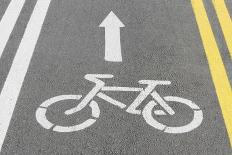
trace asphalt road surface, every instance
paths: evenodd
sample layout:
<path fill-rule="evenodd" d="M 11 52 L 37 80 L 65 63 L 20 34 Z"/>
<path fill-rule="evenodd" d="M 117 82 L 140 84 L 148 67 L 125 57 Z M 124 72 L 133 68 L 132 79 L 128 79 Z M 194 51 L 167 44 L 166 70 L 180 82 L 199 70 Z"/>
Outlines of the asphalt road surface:
<path fill-rule="evenodd" d="M 0 87 L 2 91 L 0 98 L 0 121 L 1 155 L 96 155 L 228 155 L 232 153 L 230 141 L 231 121 L 226 121 L 229 113 L 222 112 L 225 108 L 218 97 L 216 80 L 212 79 L 214 72 L 209 70 L 210 62 L 199 28 L 193 8 L 194 2 L 189 0 L 67 0 L 26 0 L 21 10 L 7 42 L 2 53 L 0 61 Z M 211 0 L 205 0 L 204 4 L 223 62 L 230 86 L 232 79 L 232 67 L 229 44 L 222 25 L 219 20 Z M 103 89 L 103 85 L 94 95 L 93 88 L 97 88 L 94 83 L 85 78 L 85 74 L 112 74 L 114 78 L 102 79 L 106 86 L 115 86 Z M 141 95 L 148 86 L 139 80 L 149 80 L 170 81 L 171 85 L 159 85 L 146 95 Z M 75 107 L 87 94 L 88 105 L 76 113 L 65 115 L 66 111 Z M 0 19 L 4 17 L 11 0 L 0 0 Z M 74 95 L 72 96 L 61 96 L 61 101 L 48 106 L 40 106 L 45 101 L 58 95 Z M 89 119 L 95 122 L 91 126 L 85 125 L 82 130 L 79 126 L 72 126 Z M 163 100 L 175 112 L 174 116 L 164 110 Z M 225 0 L 229 14 L 232 15 L 232 1 Z M 134 111 L 132 105 L 136 99 L 141 102 Z M 70 99 L 76 95 L 82 95 L 81 100 Z M 10 28 L 9 23 L 0 32 L 6 32 Z M 232 103 L 231 96 L 227 96 L 227 103 Z M 151 95 L 152 91 L 160 94 L 155 97 Z M 218 74 L 224 83 L 224 74 Z M 9 21 L 13 21 L 14 10 L 10 17 Z M 104 27 L 98 26 L 106 19 Z M 106 52 L 111 57 L 107 61 Z M 150 86 L 154 86 L 154 81 L 150 81 Z M 37 109 L 46 112 L 45 116 Z M 113 101 L 110 103 L 110 99 L 115 99 L 120 102 Z M 178 128 L 190 124 L 187 128 Z M 8 36 L 4 33 L 1 37 Z M 132 110 L 126 110 L 130 106 Z M 46 116 L 49 122 L 45 121 Z M 118 89 L 114 91 L 108 89 Z M 223 91 L 227 92 L 222 86 Z"/>

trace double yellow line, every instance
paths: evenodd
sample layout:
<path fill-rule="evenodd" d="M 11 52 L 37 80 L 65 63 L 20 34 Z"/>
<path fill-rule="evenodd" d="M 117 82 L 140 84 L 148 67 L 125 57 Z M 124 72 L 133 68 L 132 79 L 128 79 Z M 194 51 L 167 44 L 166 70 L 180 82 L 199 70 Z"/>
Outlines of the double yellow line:
<path fill-rule="evenodd" d="M 209 65 L 210 70 L 213 81 L 220 105 L 225 123 L 227 130 L 231 146 L 232 146 L 232 91 L 230 83 L 221 57 L 220 52 L 215 39 L 205 8 L 202 0 L 191 0 L 197 23 L 205 51 Z M 230 17 L 225 5 L 224 0 L 212 0 L 224 35 L 229 51 L 232 56 L 232 26 Z"/>
<path fill-rule="evenodd" d="M 228 11 L 225 4 L 224 0 L 212 0 L 213 4 L 219 20 L 222 30 L 223 33 L 225 38 L 226 43 L 228 47 L 229 53 L 230 51 L 230 55 L 232 58 L 232 22 Z"/>

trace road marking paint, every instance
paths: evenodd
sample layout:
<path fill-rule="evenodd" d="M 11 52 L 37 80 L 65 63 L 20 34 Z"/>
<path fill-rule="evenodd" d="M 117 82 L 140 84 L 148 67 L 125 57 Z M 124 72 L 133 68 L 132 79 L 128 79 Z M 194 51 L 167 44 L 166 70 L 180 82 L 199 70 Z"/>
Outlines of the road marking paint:
<path fill-rule="evenodd" d="M 171 102 L 177 104 L 184 104 L 186 105 L 194 111 L 194 113 L 193 120 L 189 123 L 186 125 L 180 127 L 174 126 L 168 126 L 159 122 L 153 117 L 153 110 L 154 108 L 157 104 L 156 102 L 149 102 L 144 108 L 142 112 L 142 114 L 146 122 L 151 126 L 159 130 L 161 130 L 165 132 L 166 133 L 179 134 L 189 132 L 195 129 L 201 125 L 203 118 L 203 114 L 202 110 L 196 110 L 192 108 L 195 107 L 197 108 L 195 109 L 200 109 L 196 104 L 189 100 L 178 97 L 172 96 L 167 96 L 163 99 L 167 102 Z M 154 111 L 155 112 L 159 114 L 163 115 L 163 112 L 161 113 L 157 111 Z"/>
<path fill-rule="evenodd" d="M 214 8 L 215 8 L 217 16 L 219 20 L 222 30 L 223 33 L 225 38 L 226 43 L 228 47 L 228 49 L 230 53 L 231 59 L 232 57 L 232 22 L 228 11 L 225 4 L 224 0 L 212 0 Z"/>
<path fill-rule="evenodd" d="M 59 95 L 61 96 L 54 97 L 49 99 L 44 102 L 42 102 L 44 103 L 40 105 L 40 107 L 45 108 L 49 107 L 51 105 L 55 102 L 57 102 L 67 99 L 72 100 L 70 99 L 75 100 L 80 100 L 82 96 L 80 95 Z"/>
<path fill-rule="evenodd" d="M 231 145 L 232 147 L 232 116 L 231 118 L 232 112 L 232 92 L 229 80 L 228 79 L 224 65 L 215 39 L 208 19 L 206 11 L 204 7 L 203 1 L 195 0 L 191 0 L 193 9 L 195 14 L 196 20 L 200 33 L 205 51 L 209 65 L 210 70 L 213 81 L 218 98 L 219 102 L 222 112 L 227 130 Z"/>
<path fill-rule="evenodd" d="M 100 114 L 100 109 L 96 101 L 93 100 L 93 102 L 92 100 L 89 106 L 92 108 L 92 116 L 96 118 L 99 118 Z"/>
<path fill-rule="evenodd" d="M 121 27 L 125 27 L 124 25 L 116 15 L 111 11 L 109 14 L 103 21 L 99 26 L 100 27 L 105 27 L 105 59 L 106 61 L 117 62 L 122 62 L 121 46 L 120 37 L 120 29 Z"/>
<path fill-rule="evenodd" d="M 158 93 L 154 91 L 155 87 L 158 85 L 168 85 L 172 83 L 169 81 L 145 80 L 140 80 L 139 83 L 142 84 L 147 84 L 146 88 L 141 90 L 140 94 L 136 98 L 132 104 L 132 109 L 126 112 L 133 114 L 137 114 L 138 111 L 136 109 L 147 97 L 150 93 L 153 97 L 153 98 L 145 107 L 142 112 L 143 117 L 148 124 L 155 128 L 167 133 L 171 133 L 178 134 L 192 131 L 193 130 L 201 125 L 203 118 L 203 113 L 201 109 L 197 105 L 191 101 L 183 98 L 172 96 L 167 96 L 162 99 Z M 88 94 L 80 101 L 76 107 L 64 112 L 64 114 L 70 115 L 79 111 L 89 105 L 92 110 L 92 117 L 98 118 L 100 114 L 100 110 L 97 102 L 92 99 L 97 96 L 105 101 L 114 105 L 121 108 L 121 109 L 126 108 L 126 104 L 120 102 L 116 100 L 101 92 L 102 88 L 104 88 L 105 84 L 100 78 L 112 78 L 114 75 L 104 74 L 86 74 L 85 79 L 92 82 L 96 84 Z M 71 100 L 81 99 L 81 95 L 61 95 L 49 99 L 45 101 L 40 105 L 36 111 L 36 117 L 37 121 L 43 128 L 48 129 L 52 129 L 54 126 L 53 131 L 60 132 L 72 132 L 82 130 L 90 126 L 95 123 L 96 119 L 89 119 L 80 124 L 69 126 L 61 126 L 55 125 L 48 120 L 46 116 L 47 108 L 52 105 L 62 100 L 62 101 L 73 99 Z M 168 104 L 164 102 L 173 102 L 181 104 L 184 104 L 193 110 L 194 114 L 192 121 L 186 125 L 178 127 L 177 126 L 173 127 L 168 126 L 164 124 L 158 122 L 154 116 L 154 115 L 167 115 L 163 110 L 156 110 L 155 107 L 158 104 L 165 109 L 172 108 Z M 113 86 L 112 89 L 108 89 L 111 91 L 114 89 L 119 90 L 118 88 L 125 90 L 123 87 L 118 87 Z M 133 93 L 135 88 L 130 88 Z M 124 87 L 128 90 L 129 87 Z M 106 88 L 110 88 L 109 86 Z"/>
<path fill-rule="evenodd" d="M 2 55 L 2 54 L 9 39 L 10 35 L 12 32 L 17 20 L 24 5 L 25 1 L 26 0 L 12 0 L 8 6 L 8 7 L 0 22 L 0 59 Z"/>
<path fill-rule="evenodd" d="M 166 102 L 156 91 L 153 91 L 151 94 L 151 95 L 159 104 L 160 105 L 167 111 L 169 115 L 173 115 L 176 113 L 174 111 Z"/>
<path fill-rule="evenodd" d="M 203 114 L 201 110 L 198 111 L 194 110 L 194 116 L 193 121 L 186 125 L 181 127 L 166 127 L 164 131 L 166 133 L 172 133 L 177 134 L 189 132 L 193 130 L 198 127 L 201 123 L 203 118 Z"/>
<path fill-rule="evenodd" d="M 154 114 L 157 115 L 161 115 L 159 116 L 164 115 L 168 115 L 162 110 L 154 110 Z"/>
<path fill-rule="evenodd" d="M 89 127 L 95 123 L 97 121 L 94 119 L 89 119 L 80 124 L 72 126 L 55 126 L 53 129 L 53 131 L 60 132 L 67 132 L 65 133 L 69 132 L 72 132 L 82 130 L 88 127 Z"/>
<path fill-rule="evenodd" d="M 165 125 L 161 123 L 160 123 L 156 120 L 153 118 L 152 112 L 154 108 L 157 104 L 154 102 L 149 102 L 144 108 L 142 112 L 142 114 L 146 122 L 146 123 L 155 128 L 159 130 L 163 130 L 165 129 L 167 125 Z"/>
<path fill-rule="evenodd" d="M 36 119 L 39 124 L 44 128 L 47 129 L 52 129 L 53 127 L 53 131 L 60 132 L 72 132 L 82 130 L 92 125 L 97 121 L 94 119 L 90 118 L 80 124 L 75 125 L 71 126 L 62 126 L 56 125 L 52 123 L 48 120 L 46 116 L 47 110 L 48 107 L 54 104 L 59 103 L 59 101 L 71 100 L 75 100 L 76 104 L 77 103 L 76 99 L 77 100 L 81 99 L 81 95 L 60 95 L 47 100 L 48 101 L 43 102 L 40 107 L 37 108 L 36 113 Z M 89 105 L 92 111 L 92 117 L 97 118 L 100 116 L 100 110 L 98 105 L 97 102 L 93 101 L 91 101 Z"/>
<path fill-rule="evenodd" d="M 143 88 L 138 88 L 124 87 L 110 87 L 104 86 L 102 89 L 102 91 L 124 91 L 128 92 L 126 91 L 133 92 L 134 91 L 135 92 L 139 92 L 143 90 Z"/>
<path fill-rule="evenodd" d="M 126 105 L 108 96 L 107 95 L 100 92 L 100 93 L 97 94 L 98 97 L 102 98 L 102 99 L 107 101 L 112 104 L 121 108 L 122 109 L 126 107 Z"/>
<path fill-rule="evenodd" d="M 48 129 L 52 128 L 54 125 L 53 123 L 49 122 L 45 116 L 46 116 L 47 109 L 45 108 L 43 108 L 39 107 L 36 111 L 36 117 L 37 121 L 43 128 Z"/>
<path fill-rule="evenodd" d="M 93 88 L 81 102 L 80 104 L 79 104 L 75 107 L 66 111 L 65 112 L 66 115 L 69 115 L 79 111 L 85 107 L 92 99 L 101 89 L 104 85 L 104 82 L 98 79 L 104 78 L 102 79 L 113 78 L 113 75 L 109 74 L 86 74 L 85 76 L 85 80 L 86 79 L 97 84 L 96 87 Z"/>
<path fill-rule="evenodd" d="M 0 95 L 0 132 L 0 152 L 2 147 L 12 115 L 19 95 L 21 88 L 31 60 L 37 41 L 39 37 L 42 26 L 51 0 L 38 0 L 36 4 L 33 12 L 31 16 L 26 29 L 23 37 L 16 54 L 14 59 L 10 70 Z"/>

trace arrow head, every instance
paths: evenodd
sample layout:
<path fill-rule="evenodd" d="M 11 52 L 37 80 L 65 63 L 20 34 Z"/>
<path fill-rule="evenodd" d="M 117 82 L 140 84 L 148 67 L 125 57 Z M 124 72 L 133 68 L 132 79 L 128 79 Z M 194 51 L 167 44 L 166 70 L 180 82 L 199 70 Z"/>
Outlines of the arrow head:
<path fill-rule="evenodd" d="M 100 27 L 125 27 L 125 26 L 115 14 L 111 11 L 108 15 L 99 26 Z"/>

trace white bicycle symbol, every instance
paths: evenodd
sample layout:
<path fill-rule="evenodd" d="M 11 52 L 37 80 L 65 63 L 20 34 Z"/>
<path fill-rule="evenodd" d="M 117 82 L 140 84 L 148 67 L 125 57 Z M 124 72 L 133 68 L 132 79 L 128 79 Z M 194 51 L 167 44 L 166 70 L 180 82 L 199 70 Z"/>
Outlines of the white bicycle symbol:
<path fill-rule="evenodd" d="M 97 102 L 92 99 L 96 96 L 124 110 L 127 106 L 126 112 L 133 114 L 142 115 L 146 122 L 151 126 L 166 133 L 170 133 L 175 134 L 189 132 L 193 130 L 198 127 L 202 123 L 203 117 L 203 112 L 196 104 L 189 100 L 178 97 L 172 96 L 166 96 L 162 98 L 155 90 L 156 85 L 169 85 L 172 83 L 169 81 L 141 80 L 138 83 L 147 85 L 146 88 L 117 87 L 105 86 L 105 83 L 99 79 L 113 78 L 113 75 L 107 74 L 87 74 L 84 78 L 96 84 L 94 88 L 87 94 L 77 106 L 69 110 L 65 111 L 65 114 L 68 115 L 75 113 L 81 110 L 87 106 L 91 107 L 92 113 L 92 117 L 83 122 L 83 123 L 71 126 L 64 126 L 56 125 L 52 123 L 47 119 L 46 114 L 48 107 L 61 101 L 68 100 L 80 100 L 82 96 L 80 95 L 62 95 L 51 98 L 47 100 L 40 105 L 36 111 L 36 118 L 38 122 L 43 128 L 47 129 L 51 129 L 57 132 L 72 132 L 82 130 L 93 125 L 96 121 L 100 114 L 100 110 Z M 193 110 L 193 118 L 191 122 L 186 125 L 178 127 L 174 127 L 163 124 L 154 119 L 153 115 L 174 115 L 175 113 L 173 109 L 166 102 L 171 102 L 178 103 L 186 105 Z M 105 91 L 113 91 L 136 92 L 141 92 L 129 107 L 124 104 L 110 97 L 103 93 Z M 149 101 L 146 105 L 142 111 L 136 109 L 150 94 L 154 100 Z M 152 110 L 159 104 L 164 110 Z"/>

